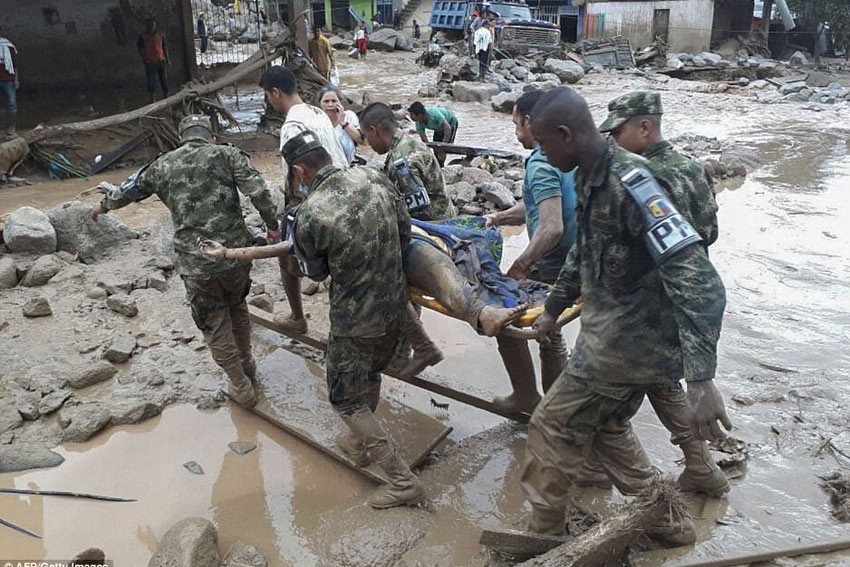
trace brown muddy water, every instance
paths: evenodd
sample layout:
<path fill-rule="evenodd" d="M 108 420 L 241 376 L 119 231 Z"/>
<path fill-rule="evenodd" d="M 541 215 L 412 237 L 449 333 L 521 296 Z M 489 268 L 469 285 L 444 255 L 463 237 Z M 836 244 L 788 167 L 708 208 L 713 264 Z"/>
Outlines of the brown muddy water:
<path fill-rule="evenodd" d="M 728 303 L 717 378 L 736 428 L 733 435 L 749 443 L 750 458 L 745 475 L 735 481 L 727 499 L 691 501 L 700 534 L 696 547 L 656 553 L 635 560 L 640 566 L 681 565 L 690 561 L 850 537 L 850 528 L 831 519 L 827 496 L 819 489 L 817 475 L 850 466 L 840 454 L 817 450 L 828 440 L 850 455 L 850 283 L 850 166 L 848 106 L 760 105 L 751 90 L 709 95 L 696 84 L 609 74 L 590 76 L 579 85 L 600 121 L 610 98 L 636 88 L 660 89 L 665 101 L 665 135 L 697 134 L 733 140 L 756 149 L 763 165 L 738 188 L 719 193 L 721 236 L 710 252 L 727 285 Z M 526 511 L 517 485 L 525 431 L 493 416 L 451 401 L 447 412 L 432 413 L 430 394 L 387 379 L 386 393 L 455 427 L 449 442 L 423 471 L 433 509 L 372 512 L 364 503 L 372 484 L 246 412 L 228 407 L 212 413 L 178 406 L 139 426 L 111 428 L 87 443 L 61 447 L 66 462 L 56 469 L 0 476 L 0 486 L 68 489 L 137 498 L 138 503 L 118 504 L 0 495 L 0 516 L 44 535 L 39 542 L 4 530 L 0 539 L 0 556 L 65 557 L 92 545 L 102 547 L 117 566 L 144 565 L 167 528 L 186 516 L 203 516 L 217 523 L 223 551 L 237 538 L 261 547 L 273 565 L 491 565 L 477 541 L 481 527 L 520 527 Z M 476 336 L 463 324 L 426 312 L 424 322 L 448 356 L 434 371 L 462 388 L 487 397 L 507 392 L 509 386 L 492 340 Z M 357 99 L 366 91 L 373 100 L 410 103 L 419 87 L 434 80 L 434 72 L 416 67 L 411 54 L 374 54 L 365 62 L 341 60 L 344 88 Z M 447 102 L 461 117 L 457 143 L 519 150 L 509 117 L 477 104 Z M 643 409 L 636 419 L 637 431 L 654 462 L 665 472 L 678 474 L 680 455 L 650 409 Z M 65 200 L 88 187 L 84 181 L 0 192 L 0 214 L 25 204 Z M 606 492 L 588 491 L 577 494 L 598 511 L 624 499 Z M 262 103 L 258 93 L 240 92 L 239 118 L 248 121 Z M 850 565 L 850 554 L 781 563 L 807 565 Z M 509 263 L 527 242 L 523 234 L 510 233 L 504 264 Z M 258 443 L 258 449 L 241 457 L 230 452 L 226 444 L 237 439 Z M 277 184 L 276 157 L 261 157 L 262 172 Z M 284 343 L 270 333 L 257 330 L 256 339 L 267 349 Z M 140 224 L 163 211 L 154 204 L 133 213 Z M 195 459 L 206 470 L 203 476 L 190 475 L 181 464 Z"/>

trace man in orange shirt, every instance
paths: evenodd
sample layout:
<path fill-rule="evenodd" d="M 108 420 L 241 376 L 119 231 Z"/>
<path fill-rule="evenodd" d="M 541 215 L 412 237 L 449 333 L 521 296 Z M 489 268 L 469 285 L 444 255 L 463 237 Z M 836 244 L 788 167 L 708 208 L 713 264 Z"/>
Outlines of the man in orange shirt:
<path fill-rule="evenodd" d="M 168 98 L 167 71 L 169 60 L 165 36 L 158 30 L 155 20 L 151 18 L 146 21 L 146 30 L 139 35 L 137 43 L 137 48 L 144 63 L 146 76 L 146 83 L 151 103 L 155 101 L 156 83 L 158 79 L 164 98 Z"/>

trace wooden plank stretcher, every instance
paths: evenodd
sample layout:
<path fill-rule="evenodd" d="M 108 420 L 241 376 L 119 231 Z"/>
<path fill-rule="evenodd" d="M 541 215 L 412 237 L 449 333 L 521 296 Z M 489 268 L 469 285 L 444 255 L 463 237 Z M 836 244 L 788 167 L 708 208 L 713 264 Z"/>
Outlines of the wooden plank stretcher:
<path fill-rule="evenodd" d="M 335 445 L 336 438 L 348 432 L 347 428 L 328 402 L 324 368 L 284 349 L 279 349 L 260 362 L 257 373 L 258 403 L 252 410 L 258 416 L 299 439 L 328 456 L 346 465 L 375 482 L 385 483 L 389 480 L 383 470 L 374 465 L 361 469 Z M 433 418 L 394 400 L 382 399 L 375 415 L 394 442 L 399 453 L 412 468 L 421 465 L 427 457 L 451 432 L 452 428 Z"/>
<path fill-rule="evenodd" d="M 516 161 L 520 161 L 524 158 L 519 153 L 511 151 L 465 146 L 443 142 L 433 142 L 427 142 L 428 147 L 441 151 L 447 154 L 458 155 L 462 155 L 467 157 L 488 156 L 495 158 Z"/>

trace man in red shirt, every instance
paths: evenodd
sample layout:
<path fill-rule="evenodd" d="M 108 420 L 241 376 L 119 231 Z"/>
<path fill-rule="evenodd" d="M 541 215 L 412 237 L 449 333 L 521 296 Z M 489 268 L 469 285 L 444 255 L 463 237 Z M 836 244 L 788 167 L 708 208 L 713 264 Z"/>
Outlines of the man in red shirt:
<path fill-rule="evenodd" d="M 137 43 L 137 48 L 145 66 L 147 89 L 150 95 L 150 101 L 154 103 L 155 97 L 156 83 L 158 79 L 164 98 L 168 98 L 167 71 L 169 60 L 165 36 L 157 30 L 157 25 L 154 19 L 147 19 L 145 31 L 140 34 Z"/>
<path fill-rule="evenodd" d="M 14 135 L 16 131 L 17 115 L 17 94 L 16 92 L 19 87 L 17 54 L 17 49 L 8 39 L 4 37 L 2 28 L 0 28 L 0 89 L 6 94 L 10 124 L 6 132 L 10 135 Z"/>

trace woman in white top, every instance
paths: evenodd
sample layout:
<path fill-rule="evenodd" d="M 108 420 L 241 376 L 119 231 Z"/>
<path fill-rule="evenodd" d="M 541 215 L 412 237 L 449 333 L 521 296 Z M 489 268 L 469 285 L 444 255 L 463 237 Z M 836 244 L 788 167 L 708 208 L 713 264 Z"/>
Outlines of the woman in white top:
<path fill-rule="evenodd" d="M 365 143 L 363 136 L 359 128 L 359 121 L 356 114 L 352 111 L 344 109 L 341 103 L 342 96 L 339 88 L 329 84 L 322 88 L 319 93 L 319 106 L 327 115 L 335 130 L 339 142 L 344 152 L 349 164 L 353 162 L 355 157 L 356 147 Z"/>

